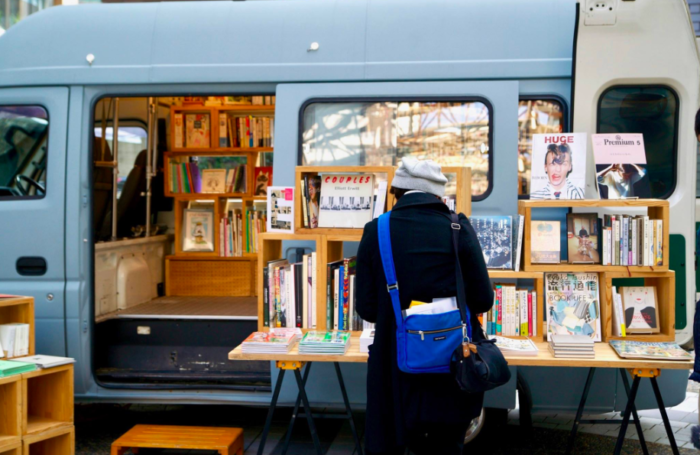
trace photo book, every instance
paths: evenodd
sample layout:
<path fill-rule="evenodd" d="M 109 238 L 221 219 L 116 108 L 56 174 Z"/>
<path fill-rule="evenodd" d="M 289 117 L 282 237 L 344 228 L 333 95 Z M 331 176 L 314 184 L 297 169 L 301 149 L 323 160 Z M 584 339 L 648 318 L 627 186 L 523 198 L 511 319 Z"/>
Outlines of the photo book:
<path fill-rule="evenodd" d="M 597 214 L 593 213 L 567 213 L 567 234 L 568 262 L 572 264 L 600 264 L 599 243 L 600 245 L 598 219 Z"/>
<path fill-rule="evenodd" d="M 475 231 L 482 249 L 487 268 L 494 269 L 513 269 L 513 221 L 511 216 L 472 216 L 470 219 L 471 224 Z"/>
<path fill-rule="evenodd" d="M 318 228 L 353 228 L 362 229 L 373 217 L 374 176 L 366 174 L 321 174 L 320 205 L 318 220 Z"/>
<path fill-rule="evenodd" d="M 531 263 L 541 263 L 558 264 L 561 262 L 560 245 L 560 221 L 531 221 Z"/>
<path fill-rule="evenodd" d="M 184 227 L 183 231 L 182 250 L 186 252 L 214 252 L 214 211 L 207 209 L 185 209 L 183 214 L 184 218 L 183 223 Z"/>
<path fill-rule="evenodd" d="M 547 338 L 550 342 L 553 335 L 581 335 L 589 337 L 595 341 L 601 341 L 601 332 L 599 296 L 599 284 L 598 273 L 545 273 L 545 308 L 547 327 Z"/>
<path fill-rule="evenodd" d="M 557 134 L 533 134 L 532 139 L 532 161 L 530 193 L 530 199 L 585 199 L 586 163 L 586 145 L 587 137 L 586 133 L 559 133 Z"/>
<path fill-rule="evenodd" d="M 601 199 L 651 198 L 650 182 L 647 172 L 647 165 L 643 134 L 619 134 L 592 134 L 592 140 L 596 169 L 596 181 Z"/>

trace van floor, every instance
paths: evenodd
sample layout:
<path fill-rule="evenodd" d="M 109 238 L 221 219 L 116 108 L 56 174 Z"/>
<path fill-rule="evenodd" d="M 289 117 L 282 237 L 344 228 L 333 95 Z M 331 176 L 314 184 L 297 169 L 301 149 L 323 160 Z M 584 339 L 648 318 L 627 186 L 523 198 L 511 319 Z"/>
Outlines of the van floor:
<path fill-rule="evenodd" d="M 159 297 L 148 302 L 115 312 L 109 313 L 98 318 L 96 322 L 102 322 L 106 320 L 115 318 L 130 319 L 195 319 L 252 320 L 257 320 L 257 297 L 218 297 L 196 296 L 171 296 L 169 297 Z"/>

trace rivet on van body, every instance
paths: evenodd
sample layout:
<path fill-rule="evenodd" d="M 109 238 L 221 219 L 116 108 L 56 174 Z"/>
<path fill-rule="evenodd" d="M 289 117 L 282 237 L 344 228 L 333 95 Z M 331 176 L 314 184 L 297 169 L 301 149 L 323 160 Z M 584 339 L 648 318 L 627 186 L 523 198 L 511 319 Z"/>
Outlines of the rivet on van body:
<path fill-rule="evenodd" d="M 307 50 L 307 52 L 312 52 L 317 51 L 320 47 L 319 43 L 317 42 L 312 42 Z"/>
<path fill-rule="evenodd" d="M 94 62 L 95 58 L 94 54 L 89 54 L 86 56 L 86 60 L 91 67 L 93 63 Z"/>

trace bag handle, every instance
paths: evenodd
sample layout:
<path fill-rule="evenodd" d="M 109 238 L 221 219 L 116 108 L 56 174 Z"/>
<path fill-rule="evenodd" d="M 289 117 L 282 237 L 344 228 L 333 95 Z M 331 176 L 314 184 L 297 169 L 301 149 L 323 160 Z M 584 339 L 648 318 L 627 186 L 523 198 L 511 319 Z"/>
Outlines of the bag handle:
<path fill-rule="evenodd" d="M 459 236 L 461 228 L 459 217 L 455 212 L 450 213 L 452 236 L 452 240 L 455 257 L 456 286 L 457 290 L 457 301 L 463 321 L 463 333 L 464 341 L 470 342 L 472 338 L 471 316 L 466 300 L 466 294 L 459 256 Z"/>

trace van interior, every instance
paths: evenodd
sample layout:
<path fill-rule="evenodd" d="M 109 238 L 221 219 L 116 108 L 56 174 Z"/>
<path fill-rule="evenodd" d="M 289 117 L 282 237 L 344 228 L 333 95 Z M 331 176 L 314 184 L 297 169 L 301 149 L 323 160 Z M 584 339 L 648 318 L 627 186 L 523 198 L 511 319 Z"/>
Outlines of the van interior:
<path fill-rule="evenodd" d="M 256 235 L 264 230 L 266 185 L 272 165 L 274 97 L 268 94 L 248 96 L 102 98 L 95 104 L 92 149 L 93 175 L 94 300 L 93 365 L 96 380 L 104 387 L 134 388 L 270 390 L 270 362 L 227 361 L 229 350 L 257 328 L 256 265 Z M 234 245 L 224 237 L 226 221 L 235 223 L 240 240 Z"/>

